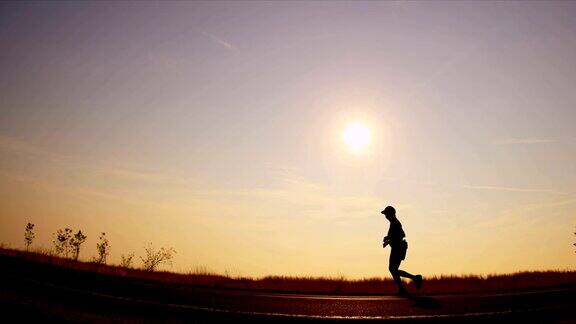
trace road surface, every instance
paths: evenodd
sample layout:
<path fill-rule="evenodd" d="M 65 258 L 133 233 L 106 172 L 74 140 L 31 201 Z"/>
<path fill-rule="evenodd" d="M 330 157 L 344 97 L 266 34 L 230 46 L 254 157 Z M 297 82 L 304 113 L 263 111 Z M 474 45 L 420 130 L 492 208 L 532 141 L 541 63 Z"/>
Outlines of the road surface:
<path fill-rule="evenodd" d="M 178 322 L 208 322 L 225 320 L 276 321 L 290 322 L 296 321 L 448 321 L 527 320 L 569 322 L 576 322 L 576 285 L 528 291 L 441 295 L 428 296 L 416 295 L 406 298 L 391 296 L 356 296 L 284 294 L 241 290 L 219 289 L 112 276 L 74 270 L 27 261 L 14 257 L 0 256 L 0 311 L 23 320 L 55 320 L 67 322 L 102 322 L 106 321 L 151 322 L 159 321 Z"/>

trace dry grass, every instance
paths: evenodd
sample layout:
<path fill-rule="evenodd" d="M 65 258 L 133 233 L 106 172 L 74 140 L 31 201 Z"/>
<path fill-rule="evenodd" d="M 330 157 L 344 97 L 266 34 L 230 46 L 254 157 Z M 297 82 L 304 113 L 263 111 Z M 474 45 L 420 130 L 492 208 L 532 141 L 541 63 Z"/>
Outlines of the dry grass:
<path fill-rule="evenodd" d="M 0 254 L 19 257 L 41 263 L 45 263 L 85 271 L 90 271 L 110 275 L 153 280 L 169 283 L 186 284 L 219 288 L 260 290 L 282 292 L 326 294 L 347 294 L 370 295 L 392 294 L 397 290 L 391 279 L 371 278 L 356 280 L 349 280 L 343 277 L 328 278 L 324 277 L 304 277 L 270 276 L 258 279 L 246 277 L 233 277 L 211 273 L 206 267 L 196 267 L 186 274 L 169 272 L 153 272 L 113 265 L 104 265 L 93 262 L 76 261 L 56 256 L 46 249 L 35 249 L 30 252 L 6 248 L 0 248 Z M 463 293 L 514 290 L 547 287 L 576 284 L 576 271 L 559 271 L 550 271 L 520 272 L 511 274 L 480 276 L 473 275 L 461 276 L 445 276 L 425 278 L 425 283 L 421 291 L 425 294 Z"/>

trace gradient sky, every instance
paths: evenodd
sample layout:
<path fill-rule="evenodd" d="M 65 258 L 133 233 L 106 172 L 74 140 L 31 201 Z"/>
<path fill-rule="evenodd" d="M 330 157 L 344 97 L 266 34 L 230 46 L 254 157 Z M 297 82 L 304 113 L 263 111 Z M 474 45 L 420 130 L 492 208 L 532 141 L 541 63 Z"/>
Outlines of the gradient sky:
<path fill-rule="evenodd" d="M 380 247 L 389 223 L 378 212 L 388 205 L 395 205 L 409 241 L 408 257 L 401 268 L 425 274 L 499 273 L 523 270 L 575 269 L 576 193 L 576 2 L 232 2 L 126 3 L 86 2 L 0 3 L 0 242 L 22 249 L 25 223 L 36 223 L 36 247 L 50 247 L 54 231 L 67 226 L 87 232 L 88 239 L 80 255 L 85 261 L 95 255 L 98 232 L 105 231 L 112 244 L 110 262 L 119 262 L 121 254 L 133 252 L 141 256 L 146 242 L 177 249 L 173 270 L 186 271 L 199 267 L 234 275 L 344 275 L 351 278 L 386 276 L 389 250 Z M 372 143 L 364 154 L 350 154 L 340 137 L 347 123 L 360 119 L 372 130 Z"/>

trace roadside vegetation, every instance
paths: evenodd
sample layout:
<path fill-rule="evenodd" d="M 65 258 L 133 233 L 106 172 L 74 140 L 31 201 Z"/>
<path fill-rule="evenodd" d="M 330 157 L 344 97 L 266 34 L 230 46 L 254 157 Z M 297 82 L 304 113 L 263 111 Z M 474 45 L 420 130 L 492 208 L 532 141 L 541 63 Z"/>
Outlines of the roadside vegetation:
<path fill-rule="evenodd" d="M 158 270 L 162 265 L 171 265 L 175 252 L 172 248 L 156 248 L 150 243 L 144 247 L 145 254 L 139 257 L 141 262 L 140 266 L 134 265 L 136 253 L 132 252 L 121 255 L 121 263 L 117 265 L 106 264 L 110 251 L 110 243 L 106 237 L 105 233 L 101 233 L 96 248 L 97 255 L 89 262 L 78 260 L 81 245 L 86 237 L 80 230 L 73 235 L 73 231 L 67 227 L 55 233 L 54 248 L 31 247 L 34 236 L 34 225 L 29 223 L 25 230 L 25 250 L 11 249 L 0 243 L 0 255 L 17 257 L 43 264 L 47 264 L 79 270 L 129 278 L 147 279 L 169 283 L 182 284 L 216 288 L 257 290 L 273 292 L 324 294 L 378 295 L 396 293 L 396 286 L 390 277 L 351 280 L 344 277 L 309 277 L 269 276 L 258 278 L 217 274 L 209 271 L 204 267 L 196 267 L 185 274 Z M 576 270 L 557 270 L 555 271 L 539 271 L 519 272 L 510 274 L 443 276 L 427 277 L 421 290 L 423 294 L 465 293 L 533 289 L 545 287 L 556 287 L 576 284 Z M 411 291 L 416 290 L 410 282 L 408 286 Z"/>
<path fill-rule="evenodd" d="M 72 229 L 68 227 L 58 230 L 53 234 L 52 249 L 47 249 L 40 247 L 30 250 L 35 236 L 34 230 L 35 224 L 28 222 L 25 228 L 24 235 L 25 250 L 33 252 L 32 255 L 47 257 L 51 260 L 61 260 L 56 263 L 63 264 L 67 264 L 66 260 L 72 259 L 80 264 L 85 263 L 78 261 L 83 243 L 87 240 L 87 235 L 80 230 L 75 233 Z M 150 272 L 156 271 L 160 266 L 165 265 L 171 266 L 176 251 L 172 248 L 166 248 L 164 247 L 156 248 L 150 243 L 144 247 L 145 255 L 140 257 L 142 270 Z M 101 265 L 106 265 L 108 256 L 110 255 L 111 245 L 107 237 L 105 232 L 101 232 L 96 247 L 97 255 L 92 258 L 90 263 Z M 128 269 L 134 268 L 133 261 L 136 253 L 131 252 L 121 256 L 121 262 L 120 267 Z M 0 245 L 0 249 L 5 249 L 5 245 Z"/>

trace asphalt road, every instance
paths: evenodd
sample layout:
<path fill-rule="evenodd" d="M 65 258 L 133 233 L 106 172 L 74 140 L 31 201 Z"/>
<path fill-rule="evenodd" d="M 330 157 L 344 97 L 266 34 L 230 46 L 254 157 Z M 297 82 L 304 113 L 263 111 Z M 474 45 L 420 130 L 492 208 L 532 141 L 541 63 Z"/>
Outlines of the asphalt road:
<path fill-rule="evenodd" d="M 286 294 L 224 289 L 218 289 L 111 276 L 38 264 L 16 258 L 1 256 L 0 261 L 0 312 L 24 320 L 53 320 L 68 322 L 107 322 L 114 321 L 137 322 L 208 322 L 225 320 L 274 321 L 381 321 L 385 320 L 404 321 L 499 321 L 520 320 L 570 322 L 576 322 L 576 285 L 529 291 L 429 296 L 415 295 L 405 298 L 390 296 L 341 296 Z"/>

